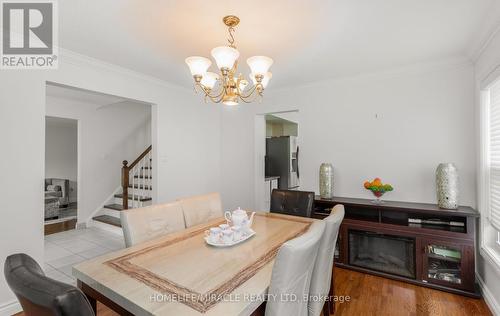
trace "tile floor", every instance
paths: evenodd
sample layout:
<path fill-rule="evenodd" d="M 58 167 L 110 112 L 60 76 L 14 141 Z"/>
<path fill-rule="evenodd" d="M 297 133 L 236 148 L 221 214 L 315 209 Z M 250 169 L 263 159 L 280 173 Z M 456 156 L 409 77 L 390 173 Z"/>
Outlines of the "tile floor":
<path fill-rule="evenodd" d="M 45 236 L 45 249 L 44 264 L 43 268 L 47 276 L 60 281 L 76 285 L 76 281 L 72 274 L 72 266 L 81 262 L 125 247 L 123 237 L 97 228 L 91 228 L 67 231 Z"/>

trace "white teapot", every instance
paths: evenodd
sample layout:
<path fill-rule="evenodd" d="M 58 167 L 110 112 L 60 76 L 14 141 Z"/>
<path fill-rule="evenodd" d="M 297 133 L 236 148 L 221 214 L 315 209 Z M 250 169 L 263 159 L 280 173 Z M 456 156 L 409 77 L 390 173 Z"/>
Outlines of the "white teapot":
<path fill-rule="evenodd" d="M 226 211 L 224 214 L 225 219 L 229 222 L 231 222 L 233 226 L 239 226 L 245 229 L 246 230 L 251 228 L 253 222 L 253 218 L 255 214 L 253 211 L 249 219 L 246 211 L 241 209 L 242 208 L 237 208 L 239 209 L 232 211 L 234 212 Z"/>

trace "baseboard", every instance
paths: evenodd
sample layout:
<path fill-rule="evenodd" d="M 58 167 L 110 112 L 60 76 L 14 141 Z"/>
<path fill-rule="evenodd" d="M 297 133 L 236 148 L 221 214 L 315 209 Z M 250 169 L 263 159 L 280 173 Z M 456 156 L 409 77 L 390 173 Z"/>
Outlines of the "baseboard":
<path fill-rule="evenodd" d="M 500 314 L 500 304 L 497 300 L 497 299 L 490 291 L 486 286 L 486 285 L 480 275 L 476 273 L 476 279 L 478 280 L 480 288 L 483 295 L 483 297 L 491 312 L 495 315 L 499 316 Z"/>
<path fill-rule="evenodd" d="M 2 315 L 8 316 L 13 315 L 22 311 L 22 307 L 21 306 L 17 300 L 13 300 L 13 301 L 0 305 L 0 315 L 4 316 Z"/>

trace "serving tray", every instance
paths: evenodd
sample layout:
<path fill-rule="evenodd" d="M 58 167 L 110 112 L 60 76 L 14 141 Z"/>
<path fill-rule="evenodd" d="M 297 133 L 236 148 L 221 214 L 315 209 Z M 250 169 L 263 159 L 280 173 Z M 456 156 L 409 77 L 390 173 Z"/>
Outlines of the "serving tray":
<path fill-rule="evenodd" d="M 256 232 L 251 229 L 249 229 L 249 232 L 243 236 L 242 237 L 242 238 L 236 241 L 233 241 L 229 243 L 224 243 L 220 238 L 220 242 L 217 242 L 215 243 L 210 240 L 208 236 L 205 236 L 204 238 L 207 244 L 208 244 L 215 247 L 228 247 L 236 245 L 245 241 L 250 238 L 256 234 Z"/>

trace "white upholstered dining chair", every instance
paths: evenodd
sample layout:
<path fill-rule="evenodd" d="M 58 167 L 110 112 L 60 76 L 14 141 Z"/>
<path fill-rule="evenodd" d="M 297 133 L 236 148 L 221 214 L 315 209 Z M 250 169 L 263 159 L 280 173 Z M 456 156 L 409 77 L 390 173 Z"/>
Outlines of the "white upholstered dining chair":
<path fill-rule="evenodd" d="M 271 280 L 268 293 L 269 294 L 265 312 L 265 316 L 304 316 L 308 315 L 307 300 L 309 292 L 311 277 L 320 241 L 322 237 L 325 227 L 324 221 L 318 221 L 313 223 L 308 231 L 302 235 L 283 244 L 277 254 L 273 268 Z"/>
<path fill-rule="evenodd" d="M 126 210 L 120 212 L 121 223 L 123 230 L 126 247 L 127 247 L 164 235 L 185 229 L 186 228 L 183 214 L 181 206 L 179 202 L 172 202 L 174 203 L 159 204 L 145 207 Z"/>
<path fill-rule="evenodd" d="M 184 216 L 186 227 L 189 227 L 206 222 L 212 219 L 218 218 L 223 216 L 222 206 L 220 194 L 216 192 L 207 194 L 194 196 L 177 200 L 181 205 Z"/>
<path fill-rule="evenodd" d="M 329 315 L 330 306 L 329 305 L 330 301 L 325 300 L 329 294 L 330 288 L 333 284 L 331 283 L 333 263 L 334 253 L 340 225 L 344 217 L 345 210 L 343 205 L 337 204 L 332 210 L 330 215 L 323 220 L 325 223 L 325 230 L 321 239 L 316 260 L 313 271 L 310 288 L 310 299 L 308 304 L 309 316 L 319 316 L 323 310 L 325 315 Z M 317 298 L 322 298 L 321 300 Z"/>

